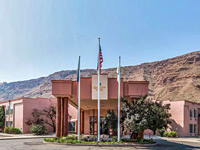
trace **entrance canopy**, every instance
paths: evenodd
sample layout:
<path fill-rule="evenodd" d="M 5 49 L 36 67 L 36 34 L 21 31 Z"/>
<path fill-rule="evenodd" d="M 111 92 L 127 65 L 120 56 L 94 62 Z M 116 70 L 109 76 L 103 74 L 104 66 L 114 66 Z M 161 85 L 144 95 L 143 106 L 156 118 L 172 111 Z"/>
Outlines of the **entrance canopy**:
<path fill-rule="evenodd" d="M 109 78 L 107 74 L 101 74 L 100 79 L 101 87 L 100 85 L 100 89 L 101 109 L 117 109 L 118 89 L 118 85 L 117 78 Z M 81 77 L 80 80 L 80 91 L 81 105 L 81 109 L 84 110 L 97 109 L 97 75 L 95 74 L 91 76 L 93 77 Z M 70 104 L 76 107 L 78 106 L 78 85 L 76 81 L 68 80 L 52 80 L 52 93 L 55 97 L 59 98 L 58 97 L 62 98 L 67 97 L 68 99 Z M 121 80 L 120 86 L 121 86 L 120 90 L 121 97 L 134 98 L 148 94 L 148 86 L 149 82 L 147 81 L 128 81 L 124 82 L 122 77 Z"/>

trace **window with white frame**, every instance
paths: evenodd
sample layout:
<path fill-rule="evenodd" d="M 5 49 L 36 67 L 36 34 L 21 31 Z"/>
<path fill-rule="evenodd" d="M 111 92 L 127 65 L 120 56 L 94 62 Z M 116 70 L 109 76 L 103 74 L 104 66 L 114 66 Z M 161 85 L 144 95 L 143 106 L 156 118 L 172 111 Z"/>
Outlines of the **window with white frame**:
<path fill-rule="evenodd" d="M 13 121 L 10 121 L 10 127 L 13 127 Z"/>
<path fill-rule="evenodd" d="M 6 106 L 6 115 L 9 115 L 9 106 Z"/>
<path fill-rule="evenodd" d="M 191 135 L 193 132 L 193 124 L 189 124 L 189 129 Z"/>
<path fill-rule="evenodd" d="M 10 114 L 13 114 L 13 105 L 10 105 Z"/>
<path fill-rule="evenodd" d="M 195 108 L 194 111 L 194 119 L 197 120 L 197 112 Z"/>
<path fill-rule="evenodd" d="M 193 117 L 192 112 L 193 112 L 191 108 L 190 110 L 190 120 L 192 120 L 192 115 Z"/>
<path fill-rule="evenodd" d="M 6 121 L 6 127 L 9 127 L 9 121 Z"/>
<path fill-rule="evenodd" d="M 197 126 L 198 125 L 194 124 L 194 132 L 196 135 L 197 131 Z"/>

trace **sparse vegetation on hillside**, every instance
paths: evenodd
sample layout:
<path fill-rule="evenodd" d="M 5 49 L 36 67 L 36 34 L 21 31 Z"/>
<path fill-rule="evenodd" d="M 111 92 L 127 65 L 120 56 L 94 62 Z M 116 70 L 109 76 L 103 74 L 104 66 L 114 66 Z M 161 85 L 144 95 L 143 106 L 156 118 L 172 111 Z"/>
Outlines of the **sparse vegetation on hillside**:
<path fill-rule="evenodd" d="M 195 102 L 200 102 L 200 71 L 200 51 L 191 53 L 169 59 L 149 63 L 145 63 L 140 65 L 134 66 L 130 66 L 122 67 L 122 77 L 126 80 L 138 81 L 142 80 L 146 80 L 150 81 L 149 90 L 149 95 L 152 99 L 163 100 L 178 100 L 183 99 Z M 51 80 L 58 79 L 65 79 L 76 80 L 76 70 L 68 70 L 54 73 L 46 77 L 42 77 L 37 79 L 16 82 L 6 83 L 0 83 L 0 100 L 10 99 L 24 96 L 29 97 L 51 97 Z M 117 77 L 116 68 L 110 68 L 108 69 L 102 69 L 102 73 L 108 73 L 109 77 Z M 86 77 L 91 76 L 91 74 L 96 72 L 96 69 L 86 69 L 81 71 L 81 76 Z M 122 58 L 122 60 L 126 58 Z"/>

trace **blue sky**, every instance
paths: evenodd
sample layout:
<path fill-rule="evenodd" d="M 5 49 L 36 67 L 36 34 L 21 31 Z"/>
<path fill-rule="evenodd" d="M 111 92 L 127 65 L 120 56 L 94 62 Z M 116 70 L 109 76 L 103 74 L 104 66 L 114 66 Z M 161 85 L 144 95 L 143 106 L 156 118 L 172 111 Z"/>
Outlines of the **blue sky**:
<path fill-rule="evenodd" d="M 122 66 L 135 65 L 145 62 L 156 61 L 198 50 L 200 49 L 200 0 L 195 0 L 124 0 L 58 0 L 0 0 L 0 82 L 6 81 L 7 82 L 31 79 L 48 75 L 59 70 L 77 69 L 78 56 L 81 55 L 81 68 L 96 68 L 98 48 L 98 37 L 101 37 L 101 45 L 104 59 L 103 68 L 117 67 L 118 56 L 122 57 Z"/>

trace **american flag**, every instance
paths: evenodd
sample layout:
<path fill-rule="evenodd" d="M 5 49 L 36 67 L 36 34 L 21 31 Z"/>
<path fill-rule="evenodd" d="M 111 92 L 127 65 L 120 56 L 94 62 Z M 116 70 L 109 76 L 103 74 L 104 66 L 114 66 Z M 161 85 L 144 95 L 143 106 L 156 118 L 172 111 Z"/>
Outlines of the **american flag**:
<path fill-rule="evenodd" d="M 77 82 L 79 82 L 80 70 L 80 55 L 79 58 L 78 64 L 77 77 Z"/>
<path fill-rule="evenodd" d="M 97 66 L 97 72 L 99 68 L 100 72 L 101 70 L 103 59 L 101 48 L 100 44 L 99 46 L 99 50 L 98 57 L 97 61 L 98 59 Z M 99 67 L 100 65 L 100 69 Z"/>

